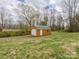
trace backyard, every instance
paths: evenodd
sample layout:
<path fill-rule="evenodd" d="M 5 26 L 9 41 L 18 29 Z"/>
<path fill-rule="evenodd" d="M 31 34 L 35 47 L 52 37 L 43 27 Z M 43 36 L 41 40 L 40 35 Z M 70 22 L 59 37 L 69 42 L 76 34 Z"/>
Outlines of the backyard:
<path fill-rule="evenodd" d="M 12 37 L 4 38 L 0 38 L 0 59 L 79 59 L 79 33 L 77 32 L 72 33 L 64 32 L 52 32 L 52 34 L 48 36 L 38 37 L 32 37 L 28 35 L 29 36 L 24 36 Z"/>

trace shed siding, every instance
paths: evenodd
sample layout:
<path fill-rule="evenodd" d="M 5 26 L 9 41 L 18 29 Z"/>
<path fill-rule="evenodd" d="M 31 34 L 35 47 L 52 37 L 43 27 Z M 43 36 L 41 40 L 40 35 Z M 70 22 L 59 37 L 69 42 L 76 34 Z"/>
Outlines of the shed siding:
<path fill-rule="evenodd" d="M 50 28 L 43 26 L 44 27 L 40 26 L 42 27 L 32 27 L 31 34 L 33 36 L 38 36 L 36 37 L 41 36 L 45 36 L 50 35 L 50 31 L 51 33 Z"/>

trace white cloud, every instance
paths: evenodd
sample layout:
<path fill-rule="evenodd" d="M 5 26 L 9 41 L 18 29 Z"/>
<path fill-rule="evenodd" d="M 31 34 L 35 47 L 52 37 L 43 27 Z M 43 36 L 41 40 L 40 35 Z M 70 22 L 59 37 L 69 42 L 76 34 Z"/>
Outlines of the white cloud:
<path fill-rule="evenodd" d="M 56 1 L 54 0 L 50 0 L 50 4 L 56 4 Z"/>
<path fill-rule="evenodd" d="M 41 11 L 40 9 L 46 6 L 51 4 L 51 5 L 56 5 L 56 9 L 61 12 L 62 10 L 61 7 L 59 7 L 59 5 L 61 0 L 25 0 L 26 1 L 26 4 L 30 5 L 37 10 L 37 9 Z M 18 3 L 21 3 L 20 1 L 17 0 L 0 0 L 0 8 L 3 7 L 9 11 L 9 13 L 11 13 L 13 15 L 13 18 L 17 19 L 17 17 L 16 17 L 17 15 L 16 15 L 16 12 L 13 9 L 15 9 L 16 8 L 16 6 Z M 23 2 L 22 3 L 23 3 Z"/>
<path fill-rule="evenodd" d="M 34 8 L 36 8 L 40 9 L 44 7 L 44 6 L 51 5 L 49 4 L 59 6 L 59 2 L 62 0 L 25 0 L 26 3 L 30 5 L 33 5 Z M 11 9 L 16 8 L 16 5 L 21 2 L 17 1 L 19 0 L 7 0 L 9 1 L 5 0 L 0 0 L 0 6 L 3 6 L 7 9 L 13 10 Z M 56 7 L 56 9 L 59 9 L 59 7 Z M 22 1 L 22 3 L 23 3 L 23 2 Z M 34 7 L 34 6 L 35 6 L 36 7 Z"/>
<path fill-rule="evenodd" d="M 16 6 L 19 2 L 16 0 L 0 0 L 0 9 L 2 9 L 2 8 L 6 10 L 4 11 L 7 12 L 9 15 L 10 13 L 10 16 L 8 16 L 16 19 L 17 19 L 16 14 L 14 10 L 16 7 Z M 2 11 L 4 12 L 3 10 Z M 7 16 L 6 15 L 6 17 L 7 17 Z"/>
<path fill-rule="evenodd" d="M 59 7 L 61 0 L 25 0 L 29 5 L 30 3 L 39 9 L 40 9 L 48 5 L 58 6 L 56 8 L 58 11 L 58 8 L 60 12 L 60 7 Z"/>
<path fill-rule="evenodd" d="M 56 6 L 56 10 L 59 12 L 62 12 L 62 8 L 58 6 Z"/>

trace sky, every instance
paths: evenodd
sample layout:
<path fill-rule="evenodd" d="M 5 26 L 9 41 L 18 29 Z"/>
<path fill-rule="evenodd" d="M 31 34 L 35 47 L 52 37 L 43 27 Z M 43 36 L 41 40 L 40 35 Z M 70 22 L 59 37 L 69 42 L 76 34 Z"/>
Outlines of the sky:
<path fill-rule="evenodd" d="M 0 0 L 0 7 L 4 7 L 10 10 L 11 10 L 16 7 L 17 4 L 21 2 L 21 3 L 25 3 L 24 2 L 28 4 L 30 4 L 36 7 L 37 8 L 42 8 L 48 5 L 52 5 L 52 6 L 56 7 L 57 10 L 62 8 L 59 7 L 59 5 L 61 0 Z"/>
<path fill-rule="evenodd" d="M 55 7 L 59 12 L 60 10 L 61 9 L 59 5 L 60 5 L 61 0 L 19 0 L 17 1 L 25 2 L 29 4 L 31 4 L 35 6 L 35 7 L 39 9 L 40 8 L 44 8 L 42 7 L 53 5 L 51 6 Z"/>
<path fill-rule="evenodd" d="M 49 6 L 51 8 L 50 6 L 53 6 L 57 11 L 61 12 L 62 10 L 60 6 L 60 4 L 61 0 L 0 0 L 0 10 L 3 8 L 9 11 L 8 13 L 11 13 L 13 17 L 13 18 L 17 18 L 16 12 L 13 10 L 18 7 L 15 6 L 19 3 L 25 3 L 33 6 L 37 8 L 38 10 L 47 6 Z"/>

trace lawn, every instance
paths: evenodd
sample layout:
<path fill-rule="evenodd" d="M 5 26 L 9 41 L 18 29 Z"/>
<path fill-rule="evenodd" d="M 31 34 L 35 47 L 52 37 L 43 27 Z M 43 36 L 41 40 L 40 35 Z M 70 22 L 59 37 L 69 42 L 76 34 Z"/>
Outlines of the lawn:
<path fill-rule="evenodd" d="M 52 32 L 52 35 L 47 36 L 43 37 L 38 37 L 24 36 L 12 37 L 4 38 L 0 38 L 0 59 L 79 59 L 79 33 L 76 32 L 76 33 L 59 32 Z"/>

